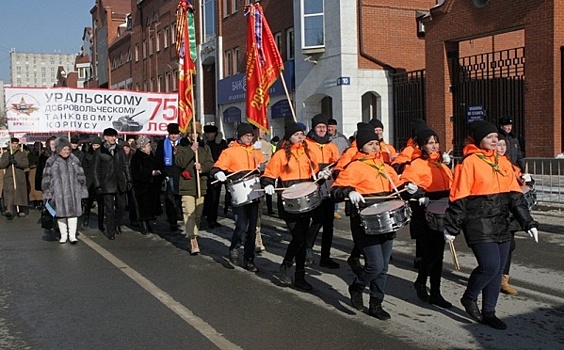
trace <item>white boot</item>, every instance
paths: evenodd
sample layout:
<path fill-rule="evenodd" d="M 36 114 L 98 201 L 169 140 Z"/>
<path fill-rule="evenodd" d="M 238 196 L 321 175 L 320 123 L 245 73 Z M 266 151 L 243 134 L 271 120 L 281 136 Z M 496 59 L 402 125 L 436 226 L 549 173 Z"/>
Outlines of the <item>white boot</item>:
<path fill-rule="evenodd" d="M 59 243 L 63 244 L 67 242 L 68 236 L 68 230 L 67 219 L 65 218 L 57 218 L 57 221 L 61 237 L 59 241 Z"/>
<path fill-rule="evenodd" d="M 67 219 L 69 235 L 69 240 L 71 244 L 74 244 L 78 242 L 78 241 L 76 237 L 77 230 L 78 218 L 76 217 L 71 217 Z"/>

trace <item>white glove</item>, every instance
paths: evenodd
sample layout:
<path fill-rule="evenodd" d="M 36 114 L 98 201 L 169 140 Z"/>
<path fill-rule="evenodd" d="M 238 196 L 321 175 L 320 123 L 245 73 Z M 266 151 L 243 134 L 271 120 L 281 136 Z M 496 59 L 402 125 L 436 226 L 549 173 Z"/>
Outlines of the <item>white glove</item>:
<path fill-rule="evenodd" d="M 355 191 L 351 191 L 348 196 L 352 204 L 356 205 L 355 206 L 359 204 L 360 202 L 365 203 L 365 200 L 363 196 L 359 193 Z"/>
<path fill-rule="evenodd" d="M 215 178 L 221 182 L 225 182 L 227 179 L 227 178 L 224 172 L 221 171 L 217 172 L 214 176 Z"/>
<path fill-rule="evenodd" d="M 451 158 L 449 154 L 445 152 L 442 155 L 442 162 L 447 165 L 449 165 L 451 162 Z"/>
<path fill-rule="evenodd" d="M 444 239 L 446 243 L 447 243 L 451 242 L 455 240 L 456 236 L 449 234 L 447 230 L 445 230 L 443 231 L 444 237 Z"/>
<path fill-rule="evenodd" d="M 331 177 L 331 170 L 328 168 L 326 168 L 322 170 L 317 174 L 318 178 L 322 178 L 326 180 Z"/>
<path fill-rule="evenodd" d="M 417 192 L 418 188 L 419 187 L 415 184 L 410 182 L 411 183 L 408 183 L 406 187 L 409 194 L 415 194 Z"/>
<path fill-rule="evenodd" d="M 275 189 L 273 185 L 267 185 L 264 189 L 266 194 L 271 195 L 273 195 L 275 193 Z"/>
<path fill-rule="evenodd" d="M 253 148 L 256 150 L 261 150 L 262 148 L 262 142 L 259 140 L 258 139 L 255 143 L 254 141 Z"/>
<path fill-rule="evenodd" d="M 534 227 L 530 229 L 527 232 L 531 238 L 533 238 L 538 244 L 538 232 L 537 228 L 534 228 Z"/>
<path fill-rule="evenodd" d="M 521 175 L 521 177 L 525 183 L 527 183 L 532 182 L 532 178 L 530 174 L 526 173 L 525 173 Z"/>
<path fill-rule="evenodd" d="M 422 206 L 426 207 L 429 204 L 429 200 L 430 201 L 428 197 L 422 197 L 418 199 L 419 205 Z"/>

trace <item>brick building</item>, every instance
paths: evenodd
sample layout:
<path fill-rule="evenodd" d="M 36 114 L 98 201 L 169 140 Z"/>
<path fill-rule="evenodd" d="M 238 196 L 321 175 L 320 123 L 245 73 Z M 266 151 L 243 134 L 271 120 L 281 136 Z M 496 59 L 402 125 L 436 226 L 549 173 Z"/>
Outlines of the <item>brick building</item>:
<path fill-rule="evenodd" d="M 562 109 L 562 70 L 564 34 L 564 7 L 553 1 L 474 0 L 468 1 L 445 0 L 430 10 L 430 16 L 425 19 L 427 90 L 426 100 L 428 123 L 433 125 L 447 145 L 460 151 L 469 121 L 473 118 L 470 107 L 476 108 L 483 118 L 496 123 L 499 117 L 509 115 L 513 117 L 515 130 L 525 141 L 526 155 L 530 157 L 553 157 L 562 151 L 563 120 Z"/>

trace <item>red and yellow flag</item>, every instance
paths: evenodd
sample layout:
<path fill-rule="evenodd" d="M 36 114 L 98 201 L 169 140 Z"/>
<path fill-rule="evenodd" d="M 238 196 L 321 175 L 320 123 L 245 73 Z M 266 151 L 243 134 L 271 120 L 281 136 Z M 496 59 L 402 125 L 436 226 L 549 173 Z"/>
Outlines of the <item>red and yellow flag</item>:
<path fill-rule="evenodd" d="M 246 80 L 246 107 L 247 121 L 269 133 L 269 126 L 267 116 L 267 107 L 269 103 L 269 89 L 281 74 L 284 68 L 283 62 L 270 29 L 263 12 L 261 4 L 256 3 L 247 7 L 248 24 L 247 39 Z"/>
<path fill-rule="evenodd" d="M 180 131 L 182 135 L 186 134 L 190 123 L 194 115 L 193 80 L 193 76 L 195 73 L 195 49 L 193 53 L 192 47 L 195 47 L 194 14 L 193 8 L 189 1 L 184 0 L 180 0 L 176 14 L 177 20 L 176 43 L 176 51 L 179 62 L 178 81 L 178 122 Z M 193 38 L 191 41 L 191 34 Z"/>

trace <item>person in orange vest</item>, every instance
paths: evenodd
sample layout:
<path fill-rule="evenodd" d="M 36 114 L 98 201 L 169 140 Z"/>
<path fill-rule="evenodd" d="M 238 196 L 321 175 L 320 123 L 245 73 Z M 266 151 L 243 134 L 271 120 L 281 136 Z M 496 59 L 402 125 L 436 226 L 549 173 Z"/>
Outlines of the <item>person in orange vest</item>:
<path fill-rule="evenodd" d="M 378 119 L 374 118 L 369 121 L 369 125 L 373 126 L 375 132 L 379 137 L 381 153 L 385 163 L 391 164 L 396 157 L 397 153 L 395 149 L 392 145 L 386 143 L 383 138 L 384 124 Z"/>
<path fill-rule="evenodd" d="M 442 297 L 440 286 L 443 267 L 444 249 L 445 244 L 442 230 L 430 226 L 426 218 L 426 207 L 431 200 L 448 199 L 449 192 L 452 182 L 452 173 L 449 167 L 442 163 L 438 135 L 431 129 L 422 129 L 417 132 L 416 138 L 418 147 L 421 151 L 421 156 L 413 160 L 406 166 L 402 175 L 402 180 L 417 183 L 424 192 L 417 202 L 413 202 L 410 226 L 411 235 L 416 237 L 417 245 L 420 249 L 420 261 L 417 278 L 414 284 L 418 298 L 424 302 L 444 308 L 449 308 L 453 305 Z M 427 291 L 427 282 L 430 278 L 430 296 Z"/>
<path fill-rule="evenodd" d="M 321 254 L 319 265 L 330 269 L 336 269 L 341 268 L 339 264 L 330 258 L 330 251 L 332 246 L 334 226 L 334 212 L 335 204 L 330 195 L 329 189 L 333 181 L 331 177 L 331 167 L 339 158 L 339 151 L 336 145 L 331 142 L 330 136 L 327 132 L 328 120 L 323 114 L 317 114 L 312 119 L 312 125 L 311 129 L 308 133 L 306 139 L 313 161 L 317 163 L 318 167 L 324 170 L 329 180 L 320 185 L 320 193 L 323 198 L 320 206 L 316 208 L 313 217 L 312 222 L 307 234 L 307 238 L 306 263 L 313 263 L 313 247 L 320 229 L 323 228 L 321 247 Z"/>
<path fill-rule="evenodd" d="M 398 174 L 402 173 L 405 166 L 414 159 L 420 156 L 420 151 L 417 144 L 416 139 L 416 134 L 419 129 L 426 129 L 428 128 L 424 120 L 420 119 L 414 119 L 411 121 L 412 131 L 412 137 L 407 141 L 406 145 L 398 154 L 392 163 L 392 165 Z"/>
<path fill-rule="evenodd" d="M 332 196 L 338 202 L 348 199 L 354 207 L 351 211 L 350 216 L 352 235 L 355 246 L 361 249 L 365 257 L 365 264 L 363 268 L 349 287 L 350 298 L 352 306 L 359 310 L 364 310 L 363 297 L 363 290 L 369 285 L 370 293 L 369 315 L 382 320 L 387 320 L 392 317 L 381 307 L 385 294 L 388 266 L 396 232 L 376 234 L 367 234 L 360 216 L 360 210 L 376 202 L 370 202 L 364 197 L 375 196 L 386 196 L 391 194 L 399 188 L 406 187 L 410 197 L 417 192 L 418 186 L 412 183 L 405 184 L 398 176 L 391 166 L 385 163 L 381 154 L 379 136 L 372 130 L 359 130 L 356 139 L 358 150 L 352 161 L 338 176 L 331 189 Z M 381 198 L 375 201 L 383 201 Z"/>
<path fill-rule="evenodd" d="M 495 329 L 506 329 L 507 325 L 496 316 L 495 309 L 500 291 L 501 277 L 510 247 L 509 214 L 513 213 L 519 224 L 538 242 L 538 224 L 531 216 L 521 189 L 516 179 L 510 161 L 496 152 L 498 137 L 498 130 L 492 123 L 480 120 L 470 123 L 470 135 L 463 150 L 464 160 L 456 166 L 452 185 L 449 196 L 449 203 L 444 220 L 444 237 L 447 242 L 453 241 L 458 234 L 463 231 L 466 242 L 475 255 L 478 265 L 471 273 L 466 289 L 461 299 L 462 304 L 470 317 Z M 482 307 L 480 312 L 476 299 L 482 293 Z"/>
<path fill-rule="evenodd" d="M 254 172 L 259 173 L 262 169 L 264 158 L 262 152 L 253 146 L 254 131 L 250 123 L 240 123 L 237 129 L 237 141 L 232 143 L 231 146 L 222 151 L 218 159 L 210 172 L 210 176 L 222 182 L 226 182 L 228 174 L 233 173 L 237 173 L 231 176 L 231 181 L 236 181 Z M 258 198 L 249 203 L 238 206 L 233 206 L 233 212 L 235 220 L 235 227 L 232 235 L 231 244 L 229 248 L 229 258 L 232 264 L 238 265 L 239 256 L 238 247 L 240 245 L 243 232 L 246 232 L 246 238 L 244 246 L 244 256 L 243 267 L 250 272 L 255 272 L 259 271 L 254 262 L 255 251 L 256 227 L 260 202 Z"/>
<path fill-rule="evenodd" d="M 261 183 L 266 193 L 271 195 L 275 193 L 275 184 L 282 188 L 287 188 L 293 185 L 312 181 L 315 174 L 319 171 L 318 164 L 312 157 L 312 153 L 305 139 L 305 133 L 301 126 L 294 122 L 288 122 L 285 126 L 285 133 L 282 142 L 283 146 L 272 156 L 261 179 Z M 294 258 L 296 262 L 296 267 L 293 284 L 296 288 L 307 291 L 313 290 L 313 286 L 305 280 L 305 264 L 307 241 L 307 233 L 310 226 L 313 210 L 300 213 L 289 213 L 284 206 L 282 196 L 278 196 L 278 209 L 279 215 L 285 222 L 292 236 L 279 271 L 275 276 L 281 285 L 288 286 L 292 284 L 290 273 Z M 317 175 L 324 177 L 328 175 L 322 172 Z"/>

